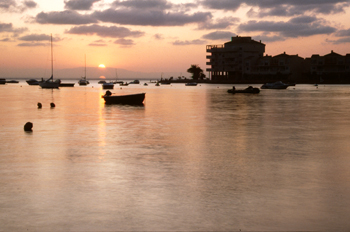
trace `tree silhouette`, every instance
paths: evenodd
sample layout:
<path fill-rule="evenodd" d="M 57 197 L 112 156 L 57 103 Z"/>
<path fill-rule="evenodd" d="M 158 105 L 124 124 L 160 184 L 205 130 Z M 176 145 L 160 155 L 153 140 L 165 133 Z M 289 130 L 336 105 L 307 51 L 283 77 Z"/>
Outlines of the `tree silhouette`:
<path fill-rule="evenodd" d="M 198 79 L 202 80 L 206 77 L 205 74 L 204 74 L 202 69 L 197 65 L 191 65 L 191 66 L 187 71 L 187 72 L 192 73 L 192 78 L 195 80 L 200 80 Z"/>

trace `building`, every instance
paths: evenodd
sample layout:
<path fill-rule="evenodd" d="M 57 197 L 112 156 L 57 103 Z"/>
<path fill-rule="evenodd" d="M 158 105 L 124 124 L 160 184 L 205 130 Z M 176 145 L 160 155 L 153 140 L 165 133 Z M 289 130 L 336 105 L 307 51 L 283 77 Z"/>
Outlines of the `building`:
<path fill-rule="evenodd" d="M 249 71 L 254 64 L 258 61 L 258 59 L 263 57 L 265 50 L 265 44 L 252 40 L 251 37 L 232 37 L 230 42 L 228 42 L 223 45 L 207 45 L 206 50 L 212 54 L 206 57 L 210 61 L 206 63 L 212 67 L 207 69 L 209 73 L 210 79 L 214 81 L 235 81 L 244 79 L 244 74 Z"/>
<path fill-rule="evenodd" d="M 247 80 L 252 81 L 256 83 L 270 82 L 279 81 L 291 82 L 295 83 L 296 82 L 300 83 L 304 80 L 308 69 L 305 62 L 305 59 L 297 55 L 289 55 L 284 52 L 284 53 L 274 56 L 269 56 L 267 55 L 261 58 L 251 67 L 249 71 L 247 70 L 246 74 Z"/>
<path fill-rule="evenodd" d="M 316 83 L 330 83 L 328 84 L 337 83 L 350 83 L 350 54 L 347 54 L 344 56 L 334 52 L 332 49 L 331 53 L 324 55 L 326 56 L 321 56 L 317 54 L 312 55 L 309 61 L 310 65 L 309 64 L 310 70 L 310 78 Z"/>
<path fill-rule="evenodd" d="M 303 58 L 296 55 L 289 55 L 285 53 L 274 56 L 264 55 L 265 49 L 265 44 L 251 39 L 251 37 L 238 37 L 232 37 L 230 42 L 228 42 L 223 45 L 206 45 L 206 51 L 212 54 L 207 56 L 210 61 L 206 63 L 212 67 L 206 69 L 209 73 L 210 79 L 215 82 L 230 83 L 261 83 L 279 81 L 297 83 L 350 84 L 350 53 L 343 56 L 332 51 L 323 57 L 317 54 L 311 56 L 311 58 Z"/>

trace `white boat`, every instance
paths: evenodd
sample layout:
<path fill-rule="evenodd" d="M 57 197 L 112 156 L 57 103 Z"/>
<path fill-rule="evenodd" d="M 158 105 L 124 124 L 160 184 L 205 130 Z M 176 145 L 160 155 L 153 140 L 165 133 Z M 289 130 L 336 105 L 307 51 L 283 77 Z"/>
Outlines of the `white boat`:
<path fill-rule="evenodd" d="M 59 79 L 54 81 L 53 78 L 53 54 L 52 37 L 52 33 L 51 35 L 51 77 L 45 81 L 44 79 L 42 82 L 39 83 L 39 84 L 41 88 L 47 88 L 51 89 L 55 88 L 59 88 L 60 83 L 61 81 Z"/>
<path fill-rule="evenodd" d="M 286 84 L 280 81 L 276 81 L 278 82 L 270 83 L 266 83 L 259 88 L 263 89 L 286 89 L 289 85 L 290 84 Z"/>
<path fill-rule="evenodd" d="M 79 85 L 85 86 L 89 84 L 89 82 L 86 78 L 86 55 L 85 57 L 85 76 L 83 77 L 78 82 Z"/>

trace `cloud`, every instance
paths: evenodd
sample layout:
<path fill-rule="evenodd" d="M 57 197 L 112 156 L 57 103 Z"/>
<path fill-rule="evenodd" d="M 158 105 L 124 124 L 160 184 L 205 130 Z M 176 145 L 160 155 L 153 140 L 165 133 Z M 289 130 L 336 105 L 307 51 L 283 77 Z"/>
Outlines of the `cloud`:
<path fill-rule="evenodd" d="M 82 15 L 74 11 L 68 10 L 65 11 L 57 12 L 50 12 L 48 13 L 42 12 L 37 15 L 35 19 L 37 23 L 44 24 L 73 24 L 77 25 L 95 23 L 98 21 L 89 15 Z"/>
<path fill-rule="evenodd" d="M 201 40 L 197 39 L 198 40 L 194 40 L 188 41 L 189 40 L 183 41 L 176 40 L 174 43 L 173 41 L 173 45 L 182 45 L 180 46 L 189 45 L 201 45 L 206 44 L 206 41 L 205 40 Z"/>
<path fill-rule="evenodd" d="M 14 28 L 12 24 L 13 23 L 0 23 L 0 33 L 14 33 L 14 36 L 18 36 L 18 34 L 20 34 L 28 30 L 27 28 Z"/>
<path fill-rule="evenodd" d="M 206 7 L 211 9 L 224 10 L 236 11 L 240 7 L 242 3 L 241 1 L 223 0 L 206 0 L 202 1 L 198 1 L 201 2 L 199 3 Z"/>
<path fill-rule="evenodd" d="M 228 31 L 214 31 L 216 32 L 212 32 L 208 34 L 202 36 L 202 38 L 210 40 L 227 40 L 229 38 L 236 36 L 236 34 Z"/>
<path fill-rule="evenodd" d="M 43 47 L 48 45 L 48 43 L 21 43 L 16 45 L 19 47 Z"/>
<path fill-rule="evenodd" d="M 350 36 L 348 37 L 346 37 L 335 40 L 328 40 L 327 38 L 326 42 L 330 42 L 334 44 L 339 44 L 350 43 Z"/>
<path fill-rule="evenodd" d="M 290 37 L 294 38 L 304 36 L 306 37 L 314 35 L 326 34 L 330 34 L 336 31 L 334 27 L 323 25 L 323 20 L 320 20 L 314 17 L 308 17 L 303 16 L 299 17 L 293 18 L 286 22 L 280 21 L 276 22 L 272 21 L 249 21 L 238 26 L 238 30 L 245 32 L 272 32 L 276 33 L 281 36 L 286 37 Z"/>
<path fill-rule="evenodd" d="M 113 43 L 123 46 L 121 47 L 129 47 L 134 45 L 134 41 L 130 39 L 126 39 L 122 38 L 117 40 Z"/>
<path fill-rule="evenodd" d="M 93 42 L 88 45 L 90 46 L 94 46 L 98 47 L 107 46 L 106 42 L 104 40 L 100 39 L 101 40 L 96 40 Z"/>
<path fill-rule="evenodd" d="M 32 35 L 28 35 L 20 37 L 17 39 L 24 41 L 50 41 L 50 35 L 42 34 L 30 34 Z"/>
<path fill-rule="evenodd" d="M 65 8 L 71 10 L 91 10 L 92 7 L 95 2 L 99 2 L 101 0 L 69 0 L 64 2 L 65 4 Z"/>
<path fill-rule="evenodd" d="M 49 44 L 47 43 L 21 43 L 16 46 L 23 47 L 35 47 L 42 46 L 46 46 Z"/>
<path fill-rule="evenodd" d="M 13 30 L 12 23 L 0 23 L 0 32 L 12 32 Z"/>
<path fill-rule="evenodd" d="M 137 9 L 146 10 L 152 10 L 150 9 L 157 10 L 162 10 L 171 9 L 173 5 L 165 0 L 130 0 L 128 1 L 115 1 L 113 4 L 113 6 L 118 7 L 124 7 Z"/>
<path fill-rule="evenodd" d="M 212 17 L 211 13 L 206 13 L 199 12 L 191 15 L 181 12 L 174 12 L 174 13 L 155 10 L 131 9 L 108 9 L 104 11 L 96 11 L 93 15 L 100 21 L 120 24 L 129 25 L 155 26 L 181 26 L 192 23 L 197 23 L 205 21 Z"/>
<path fill-rule="evenodd" d="M 158 34 L 158 33 L 154 35 L 153 38 L 157 40 L 161 40 L 164 39 L 162 34 Z"/>
<path fill-rule="evenodd" d="M 346 29 L 348 30 L 340 30 L 334 35 L 341 37 L 350 36 L 350 29 Z"/>
<path fill-rule="evenodd" d="M 74 27 L 67 31 L 65 32 L 70 34 L 91 35 L 97 35 L 101 37 L 102 37 L 122 38 L 127 37 L 140 37 L 144 35 L 144 32 L 138 31 L 132 31 L 127 28 L 123 27 L 110 26 L 110 27 L 106 26 L 102 26 L 95 24 L 94 25 L 86 26 L 78 26 Z"/>
<path fill-rule="evenodd" d="M 51 37 L 50 35 L 42 34 L 31 34 L 29 35 L 23 36 L 18 38 L 18 40 L 22 41 L 26 41 L 23 43 L 21 43 L 16 46 L 23 47 L 31 47 L 46 46 L 50 44 Z M 56 36 L 52 38 L 55 41 L 61 41 L 62 39 Z M 45 43 L 43 42 L 44 40 L 45 42 Z"/>
<path fill-rule="evenodd" d="M 1 39 L 0 42 L 10 42 L 12 40 L 8 38 L 3 38 L 5 39 Z"/>
<path fill-rule="evenodd" d="M 213 29 L 225 29 L 229 28 L 233 25 L 234 25 L 241 20 L 240 19 L 236 17 L 226 17 L 222 18 L 219 18 L 215 20 L 209 20 L 205 22 L 199 22 L 198 25 L 198 29 L 204 29 L 208 30 Z"/>
<path fill-rule="evenodd" d="M 263 34 L 258 36 L 254 36 L 254 40 L 259 41 L 263 41 L 264 43 L 268 42 L 272 42 L 285 41 L 285 38 L 283 36 L 275 35 L 271 35 L 268 33 L 263 33 Z"/>
<path fill-rule="evenodd" d="M 14 0 L 0 0 L 0 9 L 4 10 L 8 10 L 12 7 L 15 7 L 16 5 L 16 1 Z"/>
<path fill-rule="evenodd" d="M 25 7 L 25 8 L 29 9 L 32 8 L 36 8 L 37 7 L 37 3 L 33 1 L 24 1 L 24 3 L 23 3 Z"/>
<path fill-rule="evenodd" d="M 108 45 L 106 44 L 92 43 L 91 43 L 87 46 L 103 47 Z"/>
<path fill-rule="evenodd" d="M 21 13 L 29 9 L 35 8 L 37 7 L 37 3 L 31 0 L 27 0 L 22 2 L 19 4 L 14 0 L 0 0 L 0 10 L 3 11 L 13 12 L 17 13 Z"/>
<path fill-rule="evenodd" d="M 330 42 L 334 44 L 349 43 L 350 43 L 350 29 L 346 29 L 348 30 L 340 30 L 335 33 L 336 38 L 337 37 L 341 37 L 335 40 L 328 40 L 328 39 L 325 41 Z"/>
<path fill-rule="evenodd" d="M 258 8 L 258 11 L 250 11 L 248 15 L 251 16 L 255 15 L 260 17 L 269 16 L 284 16 L 303 15 L 307 12 L 319 13 L 326 14 L 333 14 L 342 12 L 346 12 L 343 10 L 350 5 L 349 0 L 282 0 L 270 0 L 266 1 L 258 0 L 234 0 L 236 1 L 228 0 L 203 0 L 198 2 L 207 8 L 218 10 L 231 11 L 236 11 L 243 5 Z M 255 14 L 251 13 L 255 12 Z"/>

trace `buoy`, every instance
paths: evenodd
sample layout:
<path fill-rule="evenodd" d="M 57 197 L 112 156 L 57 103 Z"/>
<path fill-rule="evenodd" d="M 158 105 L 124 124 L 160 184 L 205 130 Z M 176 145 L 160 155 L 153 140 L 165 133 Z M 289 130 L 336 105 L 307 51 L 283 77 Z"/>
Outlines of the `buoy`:
<path fill-rule="evenodd" d="M 55 106 L 55 104 L 54 103 L 50 103 L 51 108 L 54 108 Z"/>
<path fill-rule="evenodd" d="M 42 108 L 42 105 L 39 101 L 37 104 L 38 108 Z"/>
<path fill-rule="evenodd" d="M 24 131 L 31 132 L 32 131 L 33 123 L 29 122 L 27 122 L 24 126 Z"/>

